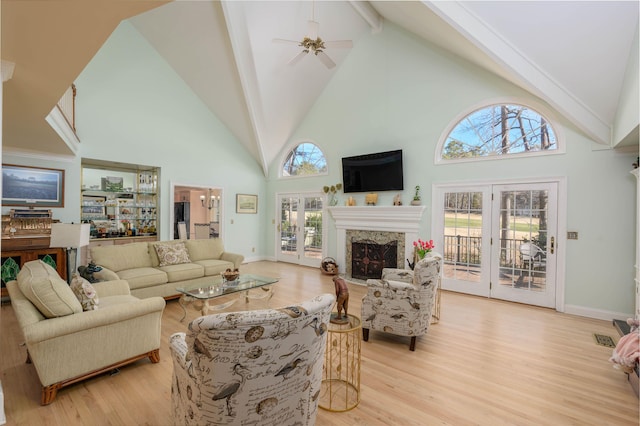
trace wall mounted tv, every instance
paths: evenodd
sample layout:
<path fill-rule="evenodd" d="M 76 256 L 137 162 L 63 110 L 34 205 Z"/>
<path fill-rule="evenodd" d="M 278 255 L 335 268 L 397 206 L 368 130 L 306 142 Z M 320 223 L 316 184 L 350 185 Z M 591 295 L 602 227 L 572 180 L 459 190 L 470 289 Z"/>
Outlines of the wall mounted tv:
<path fill-rule="evenodd" d="M 378 191 L 403 190 L 403 173 L 402 150 L 389 151 L 342 158 L 343 178 L 343 189 L 345 193 Z"/>

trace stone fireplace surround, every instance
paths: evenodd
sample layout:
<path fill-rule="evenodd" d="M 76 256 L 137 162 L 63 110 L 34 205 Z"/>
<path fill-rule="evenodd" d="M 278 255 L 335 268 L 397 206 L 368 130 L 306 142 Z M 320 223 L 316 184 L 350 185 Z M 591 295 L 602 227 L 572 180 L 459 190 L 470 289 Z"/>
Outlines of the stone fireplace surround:
<path fill-rule="evenodd" d="M 407 268 L 406 259 L 413 259 L 413 242 L 417 240 L 423 213 L 426 206 L 353 206 L 347 207 L 338 206 L 327 208 L 334 219 L 337 232 L 336 260 L 341 274 L 347 274 L 351 268 L 347 266 L 347 249 L 347 244 L 351 245 L 351 241 L 347 241 L 347 230 L 352 231 L 360 230 L 369 231 L 391 232 L 404 234 L 404 250 L 403 263 L 398 265 L 399 268 Z M 350 280 L 351 276 L 345 275 L 346 279 Z"/>

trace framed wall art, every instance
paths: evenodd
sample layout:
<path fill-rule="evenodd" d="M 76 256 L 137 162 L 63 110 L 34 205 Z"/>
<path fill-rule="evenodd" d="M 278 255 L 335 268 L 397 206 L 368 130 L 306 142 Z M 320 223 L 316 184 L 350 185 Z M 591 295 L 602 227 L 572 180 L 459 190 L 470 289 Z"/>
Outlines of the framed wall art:
<path fill-rule="evenodd" d="M 258 196 L 256 195 L 242 194 L 236 194 L 236 213 L 243 213 L 256 214 L 257 210 Z"/>
<path fill-rule="evenodd" d="M 50 207 L 64 207 L 64 170 L 13 165 L 9 164 L 2 164 L 2 171 L 3 178 L 2 187 L 2 205 L 7 206 Z"/>

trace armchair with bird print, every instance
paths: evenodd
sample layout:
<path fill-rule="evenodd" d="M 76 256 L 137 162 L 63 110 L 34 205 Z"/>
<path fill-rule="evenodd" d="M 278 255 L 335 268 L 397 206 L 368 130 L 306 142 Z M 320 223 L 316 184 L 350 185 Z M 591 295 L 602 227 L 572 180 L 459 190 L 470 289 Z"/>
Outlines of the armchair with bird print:
<path fill-rule="evenodd" d="M 336 296 L 324 293 L 298 305 L 274 309 L 221 313 L 199 317 L 189 324 L 187 333 L 175 333 L 170 338 L 170 348 L 173 360 L 172 401 L 173 424 L 188 425 L 224 424 L 295 425 L 314 425 L 316 417 L 321 386 L 327 325 Z"/>
<path fill-rule="evenodd" d="M 398 335 L 411 337 L 410 350 L 414 352 L 417 337 L 426 334 L 431 321 L 438 283 L 441 277 L 443 259 L 441 254 L 429 252 L 424 259 L 419 260 L 413 271 L 409 270 L 390 268 L 383 268 L 381 280 L 373 279 L 367 279 L 367 293 L 362 300 L 361 312 L 362 316 L 363 340 L 368 341 L 370 329 Z"/>

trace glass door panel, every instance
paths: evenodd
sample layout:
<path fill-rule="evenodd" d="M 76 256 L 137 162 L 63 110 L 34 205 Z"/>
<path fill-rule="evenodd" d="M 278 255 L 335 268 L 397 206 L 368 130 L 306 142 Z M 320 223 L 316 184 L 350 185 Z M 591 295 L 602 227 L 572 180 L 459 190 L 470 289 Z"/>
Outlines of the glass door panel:
<path fill-rule="evenodd" d="M 442 202 L 443 207 L 439 214 L 436 209 L 434 214 L 439 216 L 436 220 L 437 225 L 434 229 L 433 237 L 436 242 L 436 250 L 442 253 L 444 257 L 444 266 L 442 288 L 450 290 L 485 296 L 489 295 L 489 264 L 483 260 L 489 257 L 483 253 L 488 250 L 483 237 L 490 229 L 490 218 L 484 210 L 489 192 L 487 188 L 475 187 L 471 188 L 457 188 L 453 191 L 445 190 L 438 190 L 436 195 Z"/>
<path fill-rule="evenodd" d="M 278 228 L 277 260 L 315 267 L 319 267 L 323 254 L 323 198 L 321 194 L 287 194 L 278 196 L 279 214 L 280 220 Z"/>
<path fill-rule="evenodd" d="M 492 277 L 492 282 L 497 283 L 492 290 L 492 297 L 540 306 L 555 307 L 555 250 L 557 189 L 555 183 L 538 183 L 540 184 L 498 185 L 494 187 L 494 221 L 497 225 L 493 236 L 497 242 L 493 250 L 497 252 L 498 264 Z"/>

